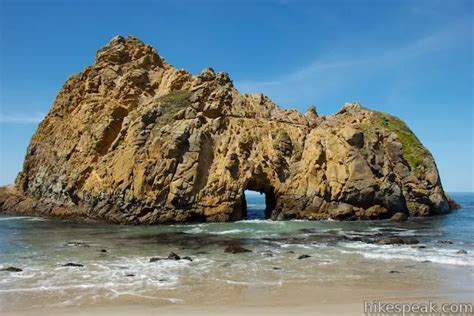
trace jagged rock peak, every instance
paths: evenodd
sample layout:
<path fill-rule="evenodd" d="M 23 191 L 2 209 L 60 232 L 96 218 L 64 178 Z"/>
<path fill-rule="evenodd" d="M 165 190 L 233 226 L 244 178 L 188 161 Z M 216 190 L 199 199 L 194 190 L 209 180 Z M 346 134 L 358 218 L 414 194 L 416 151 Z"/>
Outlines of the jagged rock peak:
<path fill-rule="evenodd" d="M 128 36 L 124 37 L 117 35 L 109 41 L 109 43 L 97 51 L 96 58 L 96 64 L 122 64 L 143 59 L 143 63 L 150 63 L 158 66 L 162 60 L 155 49 L 149 45 L 146 44 L 136 37 L 132 36 Z"/>
<path fill-rule="evenodd" d="M 366 109 L 357 101 L 353 101 L 355 102 L 346 102 L 336 114 L 341 114 L 347 112 L 356 111 Z"/>

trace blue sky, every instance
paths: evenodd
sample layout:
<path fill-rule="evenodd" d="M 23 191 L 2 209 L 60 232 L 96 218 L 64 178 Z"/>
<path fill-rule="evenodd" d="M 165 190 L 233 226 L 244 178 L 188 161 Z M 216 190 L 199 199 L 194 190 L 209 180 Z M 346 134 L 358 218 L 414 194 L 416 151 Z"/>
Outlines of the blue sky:
<path fill-rule="evenodd" d="M 449 191 L 474 191 L 473 68 L 473 1 L 452 0 L 400 1 L 379 0 L 289 1 L 100 1 L 84 0 L 42 1 L 0 0 L 0 184 L 11 183 L 20 169 L 28 142 L 38 123 L 48 110 L 61 86 L 70 75 L 93 63 L 96 51 L 117 34 L 137 36 L 157 49 L 159 53 L 175 66 L 196 73 L 208 66 L 230 74 L 236 86 L 243 92 L 263 92 L 281 106 L 305 111 L 310 104 L 315 104 L 321 114 L 335 113 L 344 102 L 357 100 L 367 107 L 392 113 L 405 120 L 435 157 L 445 189 Z"/>

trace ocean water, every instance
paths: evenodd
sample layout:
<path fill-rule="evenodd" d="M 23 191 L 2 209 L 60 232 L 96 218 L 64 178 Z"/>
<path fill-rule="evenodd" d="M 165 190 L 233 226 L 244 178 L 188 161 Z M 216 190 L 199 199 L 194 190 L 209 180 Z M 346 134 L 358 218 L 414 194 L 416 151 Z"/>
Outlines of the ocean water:
<path fill-rule="evenodd" d="M 209 223 L 162 226 L 128 226 L 79 223 L 68 221 L 16 216 L 0 215 L 0 267 L 14 266 L 24 270 L 19 273 L 0 271 L 0 310 L 17 310 L 47 307 L 87 306 L 120 302 L 156 304 L 210 304 L 238 298 L 252 302 L 252 293 L 268 293 L 272 295 L 290 286 L 355 289 L 361 288 L 372 289 L 381 294 L 393 295 L 402 293 L 410 298 L 419 295 L 438 295 L 474 298 L 474 193 L 453 193 L 452 197 L 461 204 L 462 208 L 448 215 L 428 218 L 412 218 L 404 223 L 393 223 L 389 221 L 346 222 L 328 221 L 274 221 L 257 219 L 264 206 L 256 197 L 247 196 L 250 219 L 231 223 Z M 377 241 L 388 237 L 396 237 L 419 240 L 417 245 L 379 245 Z M 193 260 L 162 260 L 150 262 L 151 257 L 166 257 L 171 251 L 183 256 L 190 256 Z M 253 252 L 231 254 L 223 251 L 229 245 L 239 245 Z M 64 267 L 65 263 L 78 263 L 84 267 Z M 309 255 L 304 259 L 297 259 L 302 255 Z M 461 249 L 468 253 L 458 254 Z"/>

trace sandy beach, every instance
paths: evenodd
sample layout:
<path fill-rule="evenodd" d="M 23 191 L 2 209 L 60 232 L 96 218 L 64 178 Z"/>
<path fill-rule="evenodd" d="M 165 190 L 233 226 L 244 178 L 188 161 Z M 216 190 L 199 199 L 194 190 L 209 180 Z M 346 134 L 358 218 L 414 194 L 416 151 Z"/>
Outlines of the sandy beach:
<path fill-rule="evenodd" d="M 262 299 L 257 292 L 253 291 L 253 303 L 236 300 L 227 304 L 194 305 L 182 304 L 153 304 L 149 301 L 145 303 L 131 297 L 121 299 L 124 301 L 104 306 L 70 307 L 56 308 L 46 308 L 31 310 L 20 310 L 0 313 L 5 316 L 47 316 L 51 315 L 66 316 L 96 315 L 101 316 L 124 316 L 133 315 L 146 316 L 157 315 L 182 316 L 195 315 L 199 316 L 218 315 L 236 316 L 245 315 L 292 315 L 341 316 L 364 315 L 364 300 L 371 302 L 380 300 L 386 303 L 420 303 L 427 304 L 430 300 L 439 304 L 448 303 L 472 302 L 472 293 L 452 293 L 447 295 L 417 296 L 410 295 L 406 296 L 376 295 L 370 297 L 369 291 L 354 288 L 325 289 L 310 288 L 303 291 L 294 287 L 293 292 L 282 292 L 281 296 L 269 297 L 265 295 Z M 311 293 L 305 292 L 312 289 Z M 330 300 L 328 295 L 333 296 Z"/>
<path fill-rule="evenodd" d="M 390 267 L 400 269 L 402 273 L 383 273 L 374 270 L 373 274 L 347 282 L 318 282 L 314 283 L 300 282 L 268 286 L 233 284 L 215 288 L 215 283 L 197 285 L 190 289 L 186 287 L 168 291 L 160 297 L 147 297 L 130 294 L 123 294 L 108 300 L 92 298 L 78 305 L 31 308 L 31 304 L 40 303 L 26 299 L 21 306 L 15 304 L 10 311 L 5 311 L 0 314 L 7 316 L 88 315 L 110 316 L 121 315 L 230 315 L 364 315 L 364 301 L 373 302 L 377 301 L 397 303 L 427 303 L 431 301 L 439 303 L 473 303 L 474 289 L 465 279 L 472 279 L 472 269 L 467 270 L 463 268 L 441 269 L 431 267 L 421 274 L 415 269 L 408 269 L 398 265 L 390 265 Z M 172 299 L 171 296 L 180 296 L 182 299 Z"/>

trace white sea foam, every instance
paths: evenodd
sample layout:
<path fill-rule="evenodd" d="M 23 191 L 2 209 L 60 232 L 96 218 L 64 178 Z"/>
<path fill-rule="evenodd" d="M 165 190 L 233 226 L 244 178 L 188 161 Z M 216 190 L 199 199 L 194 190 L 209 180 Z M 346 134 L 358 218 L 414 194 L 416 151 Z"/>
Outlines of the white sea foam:
<path fill-rule="evenodd" d="M 262 220 L 264 219 L 253 219 L 249 220 L 242 220 L 234 222 L 236 223 L 250 223 L 267 224 L 280 224 L 280 226 L 282 222 L 280 221 L 275 221 L 268 219 Z"/>
<path fill-rule="evenodd" d="M 15 216 L 11 217 L 8 217 L 0 218 L 0 221 L 5 221 L 18 220 L 25 219 L 29 219 L 32 217 L 22 216 Z"/>
<path fill-rule="evenodd" d="M 389 260 L 397 259 L 402 260 L 410 260 L 419 262 L 428 261 L 441 264 L 464 266 L 474 266 L 474 256 L 471 254 L 457 254 L 455 249 L 429 248 L 419 249 L 411 246 L 401 245 L 382 245 L 368 244 L 360 242 L 353 242 L 351 243 L 344 243 L 340 244 L 347 249 L 351 249 L 353 251 L 347 251 L 341 248 L 341 252 L 350 253 L 356 253 L 361 255 L 366 258 Z"/>
<path fill-rule="evenodd" d="M 53 268 L 49 266 L 30 267 L 25 268 L 23 272 L 6 274 L 2 281 L 2 286 L 0 293 L 23 293 L 27 295 L 35 293 L 42 294 L 51 292 L 60 293 L 61 297 L 67 298 L 60 304 L 75 304 L 69 297 L 83 294 L 89 298 L 99 291 L 103 298 L 111 298 L 124 295 L 130 295 L 168 300 L 175 303 L 175 298 L 163 298 L 158 295 L 157 289 L 175 289 L 180 283 L 180 277 L 183 273 L 192 263 L 186 260 L 175 261 L 171 260 L 165 260 L 149 263 L 149 257 L 118 257 L 113 261 L 83 261 L 84 267 L 73 267 L 69 268 L 60 266 Z M 141 293 L 142 289 L 146 289 L 146 293 Z M 129 268 L 123 269 L 124 266 Z M 126 276 L 129 274 L 134 276 Z"/>
<path fill-rule="evenodd" d="M 245 233 L 248 232 L 252 232 L 252 230 L 250 229 L 229 229 L 231 230 L 227 230 L 216 232 L 211 233 L 217 235 L 235 234 Z"/>
<path fill-rule="evenodd" d="M 30 217 L 32 218 L 28 218 L 27 221 L 38 222 L 42 222 L 49 221 L 48 219 L 40 217 Z"/>
<path fill-rule="evenodd" d="M 204 232 L 204 230 L 203 229 L 199 227 L 196 227 L 191 229 L 183 232 L 186 232 L 184 233 L 193 234 L 198 234 Z"/>
<path fill-rule="evenodd" d="M 249 209 L 249 208 L 253 209 L 262 210 L 266 208 L 266 206 L 261 204 L 247 204 L 247 208 Z"/>

